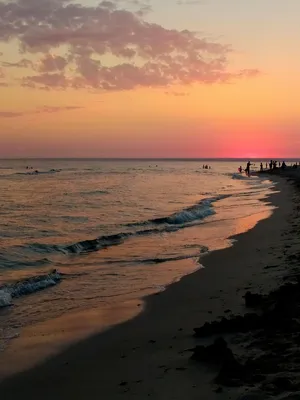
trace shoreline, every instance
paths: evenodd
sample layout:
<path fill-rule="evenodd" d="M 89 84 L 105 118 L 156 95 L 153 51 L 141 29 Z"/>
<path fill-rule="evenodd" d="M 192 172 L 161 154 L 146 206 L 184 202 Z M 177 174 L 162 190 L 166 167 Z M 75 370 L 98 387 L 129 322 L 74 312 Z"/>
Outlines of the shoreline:
<path fill-rule="evenodd" d="M 280 207 L 274 210 L 270 218 L 260 220 L 253 229 L 229 238 L 239 240 L 234 246 L 213 252 L 200 258 L 205 268 L 185 276 L 179 281 L 167 287 L 164 291 L 146 297 L 144 311 L 136 317 L 75 345 L 34 368 L 11 377 L 0 384 L 0 390 L 5 399 L 13 399 L 20 395 L 24 398 L 38 398 L 43 391 L 43 398 L 65 398 L 69 396 L 76 399 L 86 398 L 84 394 L 89 394 L 92 399 L 99 389 L 102 396 L 113 399 L 130 397 L 143 398 L 153 396 L 157 399 L 166 397 L 178 399 L 191 390 L 191 398 L 198 397 L 197 385 L 186 388 L 186 378 L 181 389 L 177 387 L 183 375 L 189 375 L 188 382 L 195 380 L 201 389 L 206 388 L 208 398 L 213 398 L 210 383 L 211 374 L 206 371 L 202 376 L 198 369 L 189 368 L 188 361 L 189 355 L 182 351 L 196 344 L 192 334 L 194 327 L 223 314 L 228 310 L 236 312 L 243 311 L 242 295 L 247 286 L 257 284 L 266 291 L 276 286 L 280 274 L 272 272 L 270 281 L 270 271 L 265 272 L 256 253 L 256 267 L 238 268 L 232 265 L 232 260 L 238 259 L 238 263 L 251 263 L 251 254 L 258 246 L 268 248 L 273 244 L 267 241 L 264 245 L 261 241 L 267 237 L 266 232 L 273 234 L 275 226 L 284 223 L 280 230 L 288 228 L 287 216 L 291 211 L 291 207 L 287 210 Z M 292 190 L 290 185 L 284 180 L 280 180 L 281 192 L 272 194 L 266 199 L 277 207 L 283 203 L 293 206 L 288 196 Z M 145 366 L 140 360 L 152 360 Z M 274 241 L 280 239 L 276 233 L 275 238 L 270 235 Z M 171 391 L 172 397 L 168 391 L 171 385 L 175 386 Z M 221 263 L 226 264 L 224 269 L 219 268 Z M 257 245 L 249 245 L 253 239 Z M 151 393 L 151 387 L 159 386 Z M 246 258 L 244 252 L 249 253 Z M 203 382 L 199 385 L 201 378 Z"/>

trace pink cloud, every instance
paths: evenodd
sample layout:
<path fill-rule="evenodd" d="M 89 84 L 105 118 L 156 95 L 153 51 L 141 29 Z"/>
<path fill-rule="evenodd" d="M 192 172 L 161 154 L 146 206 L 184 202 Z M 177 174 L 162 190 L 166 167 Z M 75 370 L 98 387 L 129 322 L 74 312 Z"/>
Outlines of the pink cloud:
<path fill-rule="evenodd" d="M 196 83 L 209 84 L 226 82 L 245 77 L 249 78 L 257 75 L 258 71 L 249 69 L 233 72 L 228 69 L 228 56 L 231 51 L 230 47 L 219 43 L 210 41 L 187 30 L 169 30 L 157 24 L 145 22 L 141 13 L 119 9 L 120 1 L 104 1 L 95 7 L 72 3 L 67 0 L 19 0 L 14 2 L 0 3 L 0 41 L 8 42 L 13 39 L 18 40 L 20 49 L 27 57 L 34 53 L 43 53 L 38 65 L 31 65 L 24 59 L 12 66 L 23 65 L 32 69 L 32 73 L 24 76 L 21 80 L 22 86 L 46 89 L 79 88 L 89 88 L 107 91 L 116 90 L 128 90 L 140 87 L 166 87 L 176 84 L 191 84 Z M 113 55 L 119 60 L 115 65 L 107 66 L 102 63 L 105 55 Z M 136 0 L 131 0 L 132 6 L 149 7 L 149 3 Z"/>

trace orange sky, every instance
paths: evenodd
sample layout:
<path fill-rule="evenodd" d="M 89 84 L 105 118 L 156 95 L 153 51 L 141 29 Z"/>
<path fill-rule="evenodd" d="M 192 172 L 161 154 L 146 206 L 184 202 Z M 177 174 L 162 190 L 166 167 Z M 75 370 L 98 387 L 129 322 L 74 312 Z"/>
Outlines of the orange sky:
<path fill-rule="evenodd" d="M 195 4 L 180 4 L 175 0 L 168 0 L 162 5 L 158 0 L 142 1 L 133 7 L 128 1 L 119 1 L 116 9 L 111 1 L 103 2 L 98 8 L 92 0 L 75 5 L 65 0 L 18 0 L 18 8 L 0 1 L 0 132 L 1 138 L 0 157 L 278 157 L 298 157 L 300 153 L 299 127 L 300 109 L 298 99 L 300 88 L 300 56 L 296 49 L 296 37 L 300 35 L 297 17 L 300 11 L 300 2 L 289 0 L 289 7 L 284 6 L 282 0 L 246 1 L 222 0 L 209 0 Z"/>

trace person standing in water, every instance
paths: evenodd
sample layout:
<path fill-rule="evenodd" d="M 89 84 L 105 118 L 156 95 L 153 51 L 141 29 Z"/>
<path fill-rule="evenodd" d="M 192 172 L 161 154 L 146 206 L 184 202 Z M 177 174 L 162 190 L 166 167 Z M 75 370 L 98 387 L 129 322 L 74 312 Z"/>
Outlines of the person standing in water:
<path fill-rule="evenodd" d="M 250 161 L 248 161 L 246 167 L 245 171 L 247 176 L 249 177 L 250 175 L 250 166 L 252 165 Z"/>

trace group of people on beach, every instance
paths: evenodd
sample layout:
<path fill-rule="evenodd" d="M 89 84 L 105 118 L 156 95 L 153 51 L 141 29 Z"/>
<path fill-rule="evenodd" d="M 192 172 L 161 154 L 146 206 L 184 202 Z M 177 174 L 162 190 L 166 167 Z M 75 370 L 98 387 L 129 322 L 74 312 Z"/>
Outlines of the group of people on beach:
<path fill-rule="evenodd" d="M 267 162 L 265 165 L 265 170 L 272 170 L 278 168 L 286 169 L 286 165 L 285 161 L 279 162 L 281 161 L 271 160 L 270 159 L 269 165 Z M 263 171 L 264 169 L 263 163 L 260 163 L 260 171 Z"/>
<path fill-rule="evenodd" d="M 288 166 L 287 165 L 285 161 L 279 162 L 281 161 L 271 160 L 270 159 L 269 165 L 267 162 L 265 165 L 265 170 L 273 170 L 279 168 L 284 169 Z M 300 162 L 298 162 L 293 163 L 295 164 L 291 163 L 290 167 L 295 169 L 296 168 L 299 166 L 300 166 Z M 264 171 L 264 168 L 262 163 L 260 163 L 260 171 Z"/>
<path fill-rule="evenodd" d="M 269 171 L 274 170 L 278 168 L 285 169 L 287 166 L 285 162 L 286 161 L 282 161 L 270 160 L 270 162 L 268 164 L 266 161 L 265 165 L 265 169 L 264 166 L 264 165 L 261 161 L 260 166 L 260 171 Z M 239 173 L 245 172 L 247 176 L 250 176 L 250 167 L 256 164 L 252 164 L 249 160 L 246 165 L 246 167 L 244 170 L 241 165 L 238 169 Z M 296 161 L 293 165 L 292 163 L 291 166 L 292 168 L 296 168 L 298 167 L 298 163 Z M 299 165 L 300 167 L 300 163 L 299 161 Z"/>

